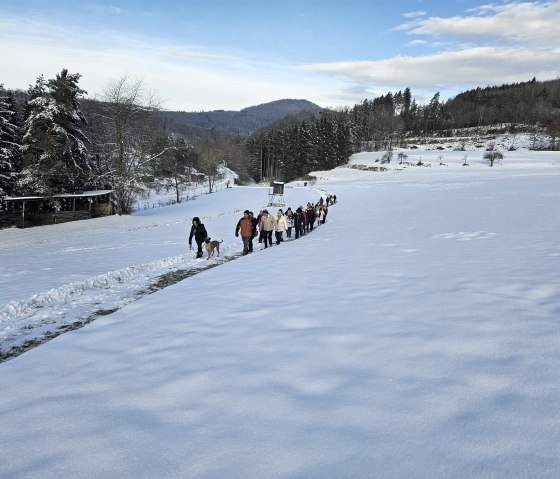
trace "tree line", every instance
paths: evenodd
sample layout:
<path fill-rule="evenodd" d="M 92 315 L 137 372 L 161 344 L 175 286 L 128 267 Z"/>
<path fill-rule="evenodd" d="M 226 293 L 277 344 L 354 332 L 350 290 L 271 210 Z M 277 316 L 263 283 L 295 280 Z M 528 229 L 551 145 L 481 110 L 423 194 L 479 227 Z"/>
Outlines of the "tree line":
<path fill-rule="evenodd" d="M 220 164 L 238 172 L 241 180 L 291 180 L 304 177 L 311 171 L 332 168 L 346 163 L 352 153 L 371 149 L 391 151 L 394 147 L 403 147 L 410 136 L 453 135 L 454 129 L 503 124 L 546 129 L 551 139 L 551 148 L 557 148 L 560 135 L 560 80 L 537 82 L 535 78 L 528 82 L 469 90 L 443 102 L 438 92 L 427 103 L 419 104 L 413 97 L 410 88 L 380 96 L 349 107 L 290 115 L 248 136 L 225 135 L 208 130 L 203 134 L 180 125 L 173 126 L 160 114 L 161 104 L 156 95 L 147 92 L 142 82 L 125 76 L 109 81 L 97 100 L 85 100 L 86 93 L 79 85 L 80 73 L 72 74 L 64 69 L 52 79 L 46 80 L 41 75 L 25 93 L 6 90 L 0 85 L 0 190 L 11 195 L 39 195 L 47 197 L 57 193 L 96 189 L 110 189 L 115 192 L 117 213 L 130 213 L 134 196 L 143 190 L 155 178 L 163 178 L 176 190 L 178 202 L 181 188 L 190 182 L 195 171 L 204 174 L 211 192 Z"/>
<path fill-rule="evenodd" d="M 331 168 L 346 162 L 352 153 L 368 150 L 392 150 L 396 147 L 405 147 L 409 138 L 421 136 L 453 136 L 457 129 L 502 125 L 504 132 L 517 129 L 530 130 L 544 129 L 551 139 L 550 149 L 559 148 L 560 128 L 560 80 L 538 82 L 533 77 L 531 81 L 494 87 L 478 88 L 464 92 L 447 101 L 442 101 L 438 91 L 427 103 L 419 104 L 413 97 L 410 88 L 366 100 L 349 108 L 324 111 L 318 115 L 303 119 L 291 117 L 260 130 L 249 138 L 247 143 L 250 154 L 250 174 L 259 178 L 279 178 L 289 181 L 313 170 Z"/>
<path fill-rule="evenodd" d="M 544 128 L 551 134 L 557 126 L 560 119 L 560 80 L 539 82 L 534 77 L 531 81 L 504 85 L 497 87 L 476 88 L 462 93 L 446 101 L 441 101 L 439 91 L 425 104 L 420 105 L 413 99 L 409 88 L 394 94 L 390 92 L 373 100 L 367 100 L 351 109 L 350 113 L 356 126 L 359 142 L 373 141 L 376 147 L 390 149 L 395 140 L 401 140 L 407 136 L 436 135 L 453 135 L 453 130 L 493 125 L 520 125 L 525 128 L 537 126 Z"/>
<path fill-rule="evenodd" d="M 41 75 L 25 93 L 6 90 L 0 84 L 0 188 L 5 195 L 39 195 L 48 198 L 56 194 L 99 189 L 110 189 L 114 191 L 116 212 L 120 214 L 131 212 L 135 195 L 145 190 L 154 178 L 163 178 L 176 190 L 178 202 L 181 188 L 192 181 L 194 171 L 203 173 L 211 190 L 220 164 L 239 160 L 236 152 L 242 149 L 241 145 L 208 135 L 195 144 L 183 137 L 166 131 L 158 114 L 161 104 L 156 95 L 147 91 L 142 82 L 125 76 L 109 81 L 97 100 L 85 100 L 86 92 L 79 86 L 80 74 L 63 69 L 55 78 L 47 80 Z"/>

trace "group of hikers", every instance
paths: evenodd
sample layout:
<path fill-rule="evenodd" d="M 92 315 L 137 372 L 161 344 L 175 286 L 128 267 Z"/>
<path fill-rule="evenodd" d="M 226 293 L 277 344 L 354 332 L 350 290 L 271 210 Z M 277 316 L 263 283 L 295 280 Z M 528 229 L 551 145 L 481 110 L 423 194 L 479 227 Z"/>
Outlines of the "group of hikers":
<path fill-rule="evenodd" d="M 316 222 L 317 226 L 325 223 L 329 206 L 336 203 L 336 195 L 329 195 L 325 198 L 321 197 L 314 206 L 310 201 L 306 207 L 300 206 L 293 212 L 290 206 L 285 212 L 280 208 L 275 216 L 271 215 L 266 208 L 261 210 L 256 218 L 251 210 L 245 210 L 243 216 L 238 222 L 235 229 L 235 237 L 241 236 L 243 243 L 243 255 L 253 252 L 253 240 L 258 237 L 259 243 L 264 243 L 265 249 L 273 245 L 273 232 L 277 246 L 284 240 L 283 236 L 286 231 L 286 238 L 291 238 L 293 233 L 296 239 L 312 231 Z M 208 236 L 206 229 L 198 217 L 194 216 L 188 242 L 192 250 L 193 237 L 197 245 L 197 258 L 203 257 L 202 246 Z"/>
<path fill-rule="evenodd" d="M 284 240 L 284 231 L 287 238 L 291 238 L 293 232 L 296 239 L 312 231 L 316 221 L 318 225 L 325 223 L 328 211 L 328 206 L 336 202 L 336 195 L 329 195 L 325 200 L 322 196 L 315 205 L 308 203 L 306 208 L 300 206 L 294 212 L 290 206 L 285 212 L 280 208 L 275 216 L 271 215 L 266 208 L 261 210 L 256 218 L 251 210 L 245 210 L 243 216 L 236 225 L 235 236 L 241 235 L 243 243 L 243 255 L 253 252 L 253 240 L 258 237 L 259 243 L 264 243 L 265 249 L 273 245 L 273 232 L 277 246 Z"/>

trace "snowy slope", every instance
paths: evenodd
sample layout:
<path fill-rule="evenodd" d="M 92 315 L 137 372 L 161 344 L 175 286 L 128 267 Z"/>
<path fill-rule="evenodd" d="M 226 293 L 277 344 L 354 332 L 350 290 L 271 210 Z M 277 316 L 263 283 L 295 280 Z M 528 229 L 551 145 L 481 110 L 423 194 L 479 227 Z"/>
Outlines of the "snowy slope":
<path fill-rule="evenodd" d="M 316 199 L 323 192 L 335 193 L 340 201 L 330 209 L 326 224 L 306 237 L 220 265 L 132 303 L 76 331 L 69 332 L 0 365 L 3 393 L 0 397 L 0 478 L 98 477 L 222 477 L 551 478 L 560 476 L 560 327 L 557 320 L 560 312 L 560 159 L 557 152 L 508 152 L 502 164 L 489 169 L 480 152 L 447 152 L 442 163 L 439 151 L 407 150 L 409 166 L 390 163 L 388 171 L 374 172 L 382 153 L 355 154 L 349 167 L 316 173 L 317 183 L 307 188 L 295 186 L 286 195 L 292 207 Z M 72 230 L 41 234 L 49 240 L 13 239 L 19 232 L 0 233 L 8 246 L 1 249 L 3 301 L 28 301 L 32 295 L 137 265 L 149 265 L 184 255 L 189 217 L 200 215 L 214 237 L 223 238 L 226 256 L 242 248 L 232 234 L 240 212 L 247 207 L 257 210 L 263 205 L 264 188 L 234 188 L 179 206 L 148 211 L 142 215 L 102 222 L 103 233 L 89 232 L 71 240 Z M 424 166 L 413 166 L 421 155 Z M 467 153 L 469 166 L 461 166 Z"/>

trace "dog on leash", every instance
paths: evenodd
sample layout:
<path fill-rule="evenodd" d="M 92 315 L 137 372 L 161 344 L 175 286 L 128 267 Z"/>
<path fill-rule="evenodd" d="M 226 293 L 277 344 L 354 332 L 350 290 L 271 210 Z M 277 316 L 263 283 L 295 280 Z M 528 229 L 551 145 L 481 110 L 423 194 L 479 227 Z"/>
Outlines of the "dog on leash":
<path fill-rule="evenodd" d="M 208 254 L 207 261 L 214 253 L 214 249 L 217 253 L 217 256 L 219 256 L 219 252 L 220 244 L 224 241 L 210 240 L 212 239 L 208 236 L 205 240 L 207 252 Z"/>

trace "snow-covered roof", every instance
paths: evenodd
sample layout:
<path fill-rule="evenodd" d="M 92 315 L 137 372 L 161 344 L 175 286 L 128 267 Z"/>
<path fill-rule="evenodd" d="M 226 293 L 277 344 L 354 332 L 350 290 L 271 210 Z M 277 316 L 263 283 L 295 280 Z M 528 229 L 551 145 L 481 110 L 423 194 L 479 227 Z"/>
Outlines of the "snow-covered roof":
<path fill-rule="evenodd" d="M 5 199 L 5 201 L 21 201 L 36 200 L 40 200 L 44 199 L 44 197 L 38 196 L 31 196 L 15 197 L 7 196 Z"/>
<path fill-rule="evenodd" d="M 90 191 L 84 191 L 80 193 L 72 193 L 58 194 L 52 196 L 55 198 L 74 198 L 83 197 L 100 196 L 108 194 L 114 191 L 112 190 L 94 190 Z"/>
<path fill-rule="evenodd" d="M 81 193 L 77 193 L 59 194 L 53 195 L 53 198 L 80 198 L 87 197 L 100 196 L 108 194 L 113 192 L 113 190 L 93 190 L 91 191 L 85 191 Z M 4 199 L 7 201 L 19 201 L 38 200 L 42 200 L 48 197 L 46 196 L 26 196 L 18 197 L 8 196 Z"/>

